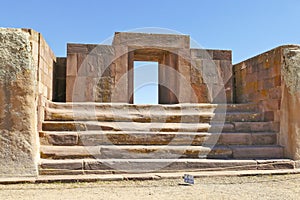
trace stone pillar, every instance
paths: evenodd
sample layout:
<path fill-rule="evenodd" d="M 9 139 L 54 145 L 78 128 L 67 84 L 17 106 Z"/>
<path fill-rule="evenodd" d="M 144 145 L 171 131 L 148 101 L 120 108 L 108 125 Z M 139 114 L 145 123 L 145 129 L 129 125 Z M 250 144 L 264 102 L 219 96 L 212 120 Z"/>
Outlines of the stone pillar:
<path fill-rule="evenodd" d="M 38 156 L 37 152 L 37 140 L 38 136 L 37 131 L 37 106 L 36 102 L 37 94 L 37 83 L 36 64 L 35 66 L 30 41 L 30 34 L 27 32 L 20 29 L 2 29 L 0 31 L 0 177 L 33 176 L 37 176 L 37 160 Z"/>
<path fill-rule="evenodd" d="M 174 104 L 178 103 L 179 90 L 178 89 L 178 56 L 171 52 L 167 52 L 169 53 L 165 53 L 162 57 L 162 61 L 159 64 L 159 103 L 162 104 Z"/>
<path fill-rule="evenodd" d="M 184 49 L 180 49 L 178 52 L 178 79 L 179 79 L 178 84 L 178 93 L 179 93 L 178 97 L 178 101 L 181 103 L 197 103 L 198 98 L 193 90 L 191 82 L 191 56 L 189 47 Z"/>
<path fill-rule="evenodd" d="M 111 102 L 118 103 L 120 102 L 125 103 L 130 103 L 133 90 L 134 89 L 129 88 L 130 86 L 133 88 L 133 84 L 132 86 L 129 82 L 129 78 L 133 78 L 132 69 L 130 72 L 128 65 L 129 61 L 128 54 L 128 46 L 118 45 L 115 48 L 114 70 L 115 72 L 114 83 L 114 87 L 112 90 L 112 95 Z"/>
<path fill-rule="evenodd" d="M 286 157 L 296 160 L 300 160 L 300 46 L 296 47 L 291 47 L 283 49 L 283 53 L 282 74 L 282 96 L 280 116 L 280 132 L 279 139 L 280 145 L 285 147 L 284 151 Z"/>

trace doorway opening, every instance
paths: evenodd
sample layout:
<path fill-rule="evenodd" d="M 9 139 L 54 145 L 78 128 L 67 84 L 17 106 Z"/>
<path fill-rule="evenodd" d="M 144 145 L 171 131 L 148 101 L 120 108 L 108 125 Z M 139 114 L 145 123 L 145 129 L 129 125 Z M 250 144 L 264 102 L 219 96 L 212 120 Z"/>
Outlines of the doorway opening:
<path fill-rule="evenodd" d="M 159 83 L 158 70 L 159 66 L 158 62 L 138 61 L 134 61 L 133 65 L 134 71 L 134 86 L 133 103 L 136 104 L 158 104 L 159 102 L 159 96 L 158 98 L 159 90 Z"/>

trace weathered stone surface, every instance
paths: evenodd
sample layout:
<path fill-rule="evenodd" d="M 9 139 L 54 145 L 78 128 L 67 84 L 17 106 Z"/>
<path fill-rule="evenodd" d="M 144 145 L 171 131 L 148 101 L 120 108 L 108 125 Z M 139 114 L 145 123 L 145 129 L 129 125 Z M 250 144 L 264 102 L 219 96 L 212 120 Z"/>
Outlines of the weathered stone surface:
<path fill-rule="evenodd" d="M 277 159 L 275 160 L 257 160 L 257 169 L 260 170 L 269 170 L 286 169 L 294 169 L 295 167 L 295 162 L 291 160 L 287 159 Z"/>
<path fill-rule="evenodd" d="M 156 110 L 149 110 L 145 109 L 133 110 L 134 109 L 128 110 L 125 109 L 121 110 L 108 109 L 94 110 L 83 110 L 60 109 L 62 110 L 55 109 L 51 109 L 47 108 L 45 112 L 45 120 L 66 121 L 89 121 L 96 120 L 100 121 L 131 122 L 147 122 L 176 123 L 209 123 L 214 115 L 213 113 L 204 112 L 200 112 L 195 109 L 194 111 L 192 110 L 189 112 L 182 111 L 167 112 L 163 110 L 160 111 Z"/>
<path fill-rule="evenodd" d="M 282 72 L 283 76 L 282 89 L 282 99 L 280 107 L 280 125 L 279 144 L 285 147 L 284 152 L 286 157 L 291 159 L 300 160 L 300 120 L 300 116 L 299 109 L 300 105 L 299 76 L 300 52 L 300 46 L 293 46 L 291 47 L 286 47 L 283 51 L 283 55 Z"/>
<path fill-rule="evenodd" d="M 300 92 L 300 47 L 295 47 L 293 48 L 289 48 L 283 49 L 283 54 L 285 63 L 282 68 L 282 73 L 285 84 L 289 90 L 292 94 L 299 92 Z"/>
<path fill-rule="evenodd" d="M 77 44 L 67 44 L 68 53 L 67 60 L 66 93 L 66 101 L 90 101 L 111 102 L 111 92 L 114 85 L 114 70 L 113 66 L 114 52 L 114 47 L 107 45 L 99 45 Z"/>
<path fill-rule="evenodd" d="M 250 145 L 251 143 L 251 134 L 249 133 L 222 133 L 219 138 L 218 143 L 225 145 Z"/>
<path fill-rule="evenodd" d="M 205 133 L 199 133 L 177 132 L 169 132 L 165 133 L 159 132 L 121 132 L 123 131 L 115 132 L 107 131 L 102 133 L 96 132 L 84 132 L 80 133 L 79 137 L 80 141 L 80 145 L 92 146 L 95 145 L 112 145 L 110 144 L 117 145 L 202 145 L 205 141 L 211 134 Z"/>
<path fill-rule="evenodd" d="M 120 169 L 124 170 L 126 172 L 131 172 L 146 171 L 153 170 L 157 172 L 183 171 L 197 169 L 203 171 L 208 171 L 231 170 L 244 170 L 246 169 L 251 170 L 256 169 L 256 161 L 252 160 L 233 160 L 211 159 L 179 159 L 175 160 L 167 159 L 137 159 L 123 160 L 117 159 L 109 161 L 101 160 L 91 160 L 84 159 L 85 166 L 85 170 L 99 170 L 98 173 L 101 173 L 105 170 L 111 169 L 115 172 Z"/>
<path fill-rule="evenodd" d="M 228 111 L 230 111 L 242 109 L 241 112 L 243 111 L 247 112 L 248 109 L 252 111 L 253 105 L 251 104 L 238 104 L 234 105 L 230 104 L 226 105 L 208 104 L 203 103 L 199 104 L 188 103 L 184 104 L 152 104 L 154 105 L 146 104 L 140 104 L 108 103 L 86 102 L 77 103 L 75 102 L 69 103 L 47 102 L 47 107 L 60 110 L 64 110 L 66 109 L 73 110 L 73 112 L 80 112 L 83 110 L 90 111 L 95 109 L 100 112 L 110 111 L 118 113 L 124 111 L 124 112 L 128 111 L 129 112 L 138 110 L 145 111 L 155 111 L 159 110 L 168 112 L 169 111 L 183 113 L 189 113 L 200 112 L 205 113 L 210 112 L 214 112 L 216 108 L 221 108 L 222 111 L 228 107 Z"/>
<path fill-rule="evenodd" d="M 253 146 L 254 145 L 273 145 L 277 144 L 277 136 L 278 136 L 276 132 L 261 132 L 255 133 L 255 132 L 251 134 L 251 138 Z"/>
<path fill-rule="evenodd" d="M 210 126 L 208 123 L 156 123 L 152 123 L 146 124 L 148 123 L 132 122 L 100 122 L 96 121 L 78 122 L 74 122 L 68 121 L 64 122 L 60 121 L 58 122 L 52 121 L 48 121 L 43 123 L 43 131 L 81 131 L 92 130 L 105 131 L 109 130 L 114 131 L 136 131 L 169 132 L 179 132 L 177 131 L 186 132 L 207 132 Z"/>
<path fill-rule="evenodd" d="M 112 131 L 90 131 L 68 132 L 58 132 L 52 131 L 48 132 L 42 131 L 44 132 L 40 132 L 40 140 L 42 145 L 72 146 L 75 145 L 93 146 L 100 145 L 112 145 L 110 144 L 119 145 L 169 145 L 202 145 L 205 141 L 211 134 L 207 133 L 180 132 L 148 132 L 120 131 L 116 132 Z"/>
<path fill-rule="evenodd" d="M 210 159 L 139 159 L 125 159 L 127 160 L 117 159 L 104 160 L 98 159 L 85 159 L 63 160 L 50 160 L 42 159 L 41 162 L 40 169 L 43 174 L 82 174 L 80 173 L 89 174 L 97 174 L 118 173 L 147 172 L 151 171 L 160 172 L 185 171 L 192 170 L 210 171 L 237 170 L 256 170 L 260 162 L 268 163 L 279 166 L 283 161 L 292 164 L 293 162 L 289 160 L 238 160 Z M 278 168 L 268 168 L 271 169 L 280 169 Z M 290 168 L 291 164 L 286 166 Z M 83 169 L 82 167 L 83 162 Z"/>
<path fill-rule="evenodd" d="M 208 152 L 207 158 L 214 158 L 223 159 L 221 158 L 225 159 L 232 158 L 232 149 L 230 147 L 226 146 L 220 146 L 216 145 L 218 146 L 214 146 L 209 153 Z"/>
<path fill-rule="evenodd" d="M 230 50 L 217 50 L 213 51 L 213 59 L 216 60 L 226 60 L 231 61 L 232 54 Z"/>
<path fill-rule="evenodd" d="M 110 145 L 88 146 L 46 146 L 42 145 L 41 148 L 41 158 L 62 159 L 87 158 L 110 159 L 114 158 L 119 159 L 165 159 L 188 158 L 232 158 L 232 151 L 230 148 L 223 146 L 216 146 L 212 148 L 200 146 L 193 146 L 151 145 Z"/>
<path fill-rule="evenodd" d="M 208 132 L 213 133 L 229 132 L 235 132 L 234 125 L 229 123 L 224 123 L 226 124 L 220 123 L 221 124 L 217 123 L 216 124 L 212 124 L 208 131 Z"/>
<path fill-rule="evenodd" d="M 78 134 L 73 132 L 66 133 L 56 132 L 44 133 L 46 132 L 41 132 L 40 134 L 40 138 L 46 137 L 45 138 L 47 142 L 46 143 L 46 144 L 57 145 L 70 145 L 70 146 L 74 145 L 78 145 Z"/>
<path fill-rule="evenodd" d="M 168 176 L 170 172 L 183 172 L 195 170 L 205 172 L 206 176 L 208 171 L 227 171 L 252 170 L 260 170 L 254 173 L 255 175 L 263 170 L 273 170 L 276 175 L 283 170 L 294 169 L 294 161 L 287 159 L 275 159 L 261 160 L 243 159 L 241 160 L 207 159 L 133 159 L 121 160 L 123 159 L 109 159 L 111 160 L 92 159 L 59 160 L 48 160 L 42 159 L 41 163 L 44 167 L 40 169 L 43 174 L 53 175 L 56 174 L 95 174 L 116 174 L 120 173 L 124 174 L 128 173 L 155 172 L 164 172 L 158 176 Z M 84 169 L 74 169 L 75 163 L 84 163 Z M 252 174 L 253 172 L 246 171 L 246 173 L 239 173 L 235 172 L 235 175 Z M 70 166 L 65 166 L 70 162 Z M 272 173 L 268 171 L 267 174 Z M 288 171 L 284 172 L 288 174 Z"/>
<path fill-rule="evenodd" d="M 58 160 L 48 160 L 42 159 L 41 158 L 39 167 L 43 169 L 62 169 L 78 170 L 82 170 L 83 168 L 83 160 L 78 159 L 74 159 Z"/>
<path fill-rule="evenodd" d="M 283 148 L 279 146 L 271 146 L 265 145 L 267 146 L 238 146 L 232 147 L 233 154 L 233 158 L 237 159 L 250 158 L 269 158 L 267 159 L 274 158 L 272 159 L 278 158 L 282 158 L 283 156 Z"/>
<path fill-rule="evenodd" d="M 127 146 L 102 146 L 100 150 L 102 156 L 97 158 L 109 158 L 132 159 L 164 159 L 168 158 L 170 159 L 174 159 L 182 157 L 187 158 L 194 158 L 205 157 L 210 151 L 211 149 L 200 146 L 199 147 L 195 146 L 155 146 L 137 145 L 131 146 L 125 145 Z"/>
<path fill-rule="evenodd" d="M 208 139 L 211 137 L 217 137 L 212 145 L 216 143 L 219 145 L 276 145 L 277 141 L 277 134 L 272 132 L 242 133 L 224 133 L 214 136 L 213 133 L 198 132 L 159 132 L 137 131 L 89 131 L 67 132 L 62 132 L 50 131 L 48 132 L 40 132 L 40 140 L 42 145 L 72 146 L 77 145 L 89 146 L 106 145 L 177 145 L 197 145 L 210 144 Z"/>
<path fill-rule="evenodd" d="M 113 44 L 117 46 L 118 45 L 135 46 L 156 47 L 165 48 L 163 47 L 176 48 L 189 48 L 190 46 L 190 40 L 189 36 L 185 35 L 165 34 L 158 34 L 140 33 L 118 32 L 116 32 L 114 37 Z"/>
<path fill-rule="evenodd" d="M 83 160 L 78 159 L 60 160 L 48 160 L 42 159 L 40 160 L 39 169 L 39 175 L 59 175 L 57 174 L 66 175 L 74 175 L 83 174 Z"/>
<path fill-rule="evenodd" d="M 227 112 L 229 113 L 216 113 L 213 118 L 214 121 L 220 121 L 225 119 L 226 122 L 258 122 L 262 120 L 262 115 L 259 113 L 245 113 L 239 112 L 231 113 Z"/>
<path fill-rule="evenodd" d="M 232 113 L 249 112 L 251 113 L 258 112 L 258 105 L 254 103 L 250 103 L 242 104 L 238 103 L 240 104 L 225 104 L 221 105 L 223 104 L 218 105 L 218 108 L 222 108 L 220 109 L 223 110 L 230 113 L 234 112 Z"/>
<path fill-rule="evenodd" d="M 300 160 L 296 160 L 298 161 L 295 161 L 295 168 L 300 168 Z"/>
<path fill-rule="evenodd" d="M 0 177 L 19 176 L 37 176 L 37 140 L 36 103 L 35 101 L 37 93 L 36 94 L 37 79 L 35 75 L 37 69 L 34 64 L 30 44 L 30 35 L 27 33 L 19 29 L 1 29 L 0 30 Z"/>
<path fill-rule="evenodd" d="M 260 132 L 264 132 L 264 131 L 268 132 L 277 131 L 276 126 L 277 125 L 272 122 L 233 122 L 233 123 L 235 127 L 235 131 L 243 131 Z"/>
<path fill-rule="evenodd" d="M 242 62 L 237 64 L 232 67 L 235 73 L 236 91 L 236 102 L 242 103 L 243 102 L 249 102 L 258 103 L 261 101 L 268 101 L 271 99 L 275 99 L 280 101 L 280 95 L 274 95 L 274 90 L 281 85 L 281 76 L 282 54 L 282 50 L 288 46 L 281 46 L 276 48 Z M 265 111 L 263 106 L 261 106 L 260 110 Z M 273 98 L 277 96 L 279 98 Z"/>
<path fill-rule="evenodd" d="M 94 158 L 94 156 L 100 156 L 100 147 L 96 146 L 89 147 L 77 146 L 48 146 L 42 145 L 40 149 L 41 153 L 41 158 L 61 159 L 66 159 L 85 158 Z"/>

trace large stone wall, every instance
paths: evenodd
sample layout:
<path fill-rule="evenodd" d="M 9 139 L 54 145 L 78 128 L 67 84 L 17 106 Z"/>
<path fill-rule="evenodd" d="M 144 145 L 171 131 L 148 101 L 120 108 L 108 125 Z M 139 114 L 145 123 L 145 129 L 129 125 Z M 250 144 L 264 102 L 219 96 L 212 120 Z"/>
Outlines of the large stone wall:
<path fill-rule="evenodd" d="M 277 48 L 269 51 L 242 62 L 233 66 L 234 73 L 235 89 L 234 94 L 236 103 L 249 103 L 247 102 L 258 103 L 260 111 L 264 113 L 265 120 L 272 121 L 279 123 L 280 119 L 280 106 L 282 94 L 281 93 L 281 77 L 282 55 L 282 46 Z"/>
<path fill-rule="evenodd" d="M 42 128 L 42 123 L 44 119 L 44 111 L 46 104 L 47 100 L 52 100 L 53 88 L 53 67 L 56 61 L 56 58 L 53 52 L 41 34 L 31 29 L 23 29 L 24 32 L 28 32 L 30 35 L 30 44 L 32 48 L 32 58 L 35 66 L 37 66 L 36 70 L 37 92 L 38 98 L 37 96 L 38 124 L 38 130 L 40 131 Z"/>
<path fill-rule="evenodd" d="M 66 101 L 90 101 L 107 102 L 111 102 L 111 89 L 114 84 L 115 74 L 114 67 L 110 66 L 113 61 L 114 57 L 114 50 L 111 46 L 105 45 L 98 46 L 96 45 L 74 44 L 68 44 L 67 49 L 67 55 L 66 78 Z M 103 91 L 100 93 L 97 91 Z"/>
<path fill-rule="evenodd" d="M 7 29 L 1 28 L 0 31 L 0 177 L 19 176 L 37 176 L 37 164 L 39 156 L 39 151 L 38 132 L 41 128 L 41 123 L 44 116 L 44 107 L 47 100 L 52 100 L 52 70 L 55 57 L 48 45 L 40 34 L 30 29 Z"/>
<path fill-rule="evenodd" d="M 231 51 L 227 50 L 220 50 L 198 49 L 191 49 L 191 58 L 192 62 L 190 75 L 191 77 L 190 81 L 199 102 L 229 103 L 232 103 L 233 99 L 232 64 L 232 55 Z"/>
<path fill-rule="evenodd" d="M 190 49 L 190 36 L 182 35 L 152 34 L 138 33 L 116 33 L 112 45 L 72 44 L 68 44 L 67 49 L 66 92 L 66 100 L 71 101 L 122 102 L 129 103 L 133 103 L 133 61 L 154 61 L 159 63 L 159 103 L 185 103 L 232 102 L 232 74 L 231 51 L 217 50 Z"/>
<path fill-rule="evenodd" d="M 273 121 L 274 128 L 279 132 L 278 137 L 278 144 L 284 146 L 285 157 L 295 159 L 299 159 L 300 144 L 299 137 L 299 126 L 300 120 L 298 112 L 299 106 L 299 86 L 300 80 L 297 76 L 299 73 L 299 46 L 291 45 L 287 45 L 285 46 L 281 46 L 269 51 L 249 59 L 233 66 L 235 87 L 234 98 L 237 103 L 256 103 L 258 106 L 258 110 L 263 113 L 263 117 L 265 121 Z M 290 89 L 286 89 L 288 85 Z"/>

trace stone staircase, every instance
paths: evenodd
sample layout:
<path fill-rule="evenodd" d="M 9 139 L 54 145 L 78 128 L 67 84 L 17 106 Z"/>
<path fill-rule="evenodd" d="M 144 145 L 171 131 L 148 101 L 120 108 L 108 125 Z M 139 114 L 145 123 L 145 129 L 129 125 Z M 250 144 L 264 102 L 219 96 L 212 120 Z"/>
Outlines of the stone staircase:
<path fill-rule="evenodd" d="M 163 105 L 139 105 L 115 103 L 58 103 L 48 102 L 45 112 L 45 120 L 43 124 L 43 129 L 40 133 L 40 151 L 41 157 L 39 167 L 40 174 L 69 174 L 126 173 L 207 170 L 227 170 L 289 168 L 294 167 L 292 162 L 283 158 L 283 148 L 277 145 L 277 124 L 264 120 L 262 114 L 258 113 L 256 105 L 252 104 L 221 105 L 211 104 L 185 104 Z"/>

